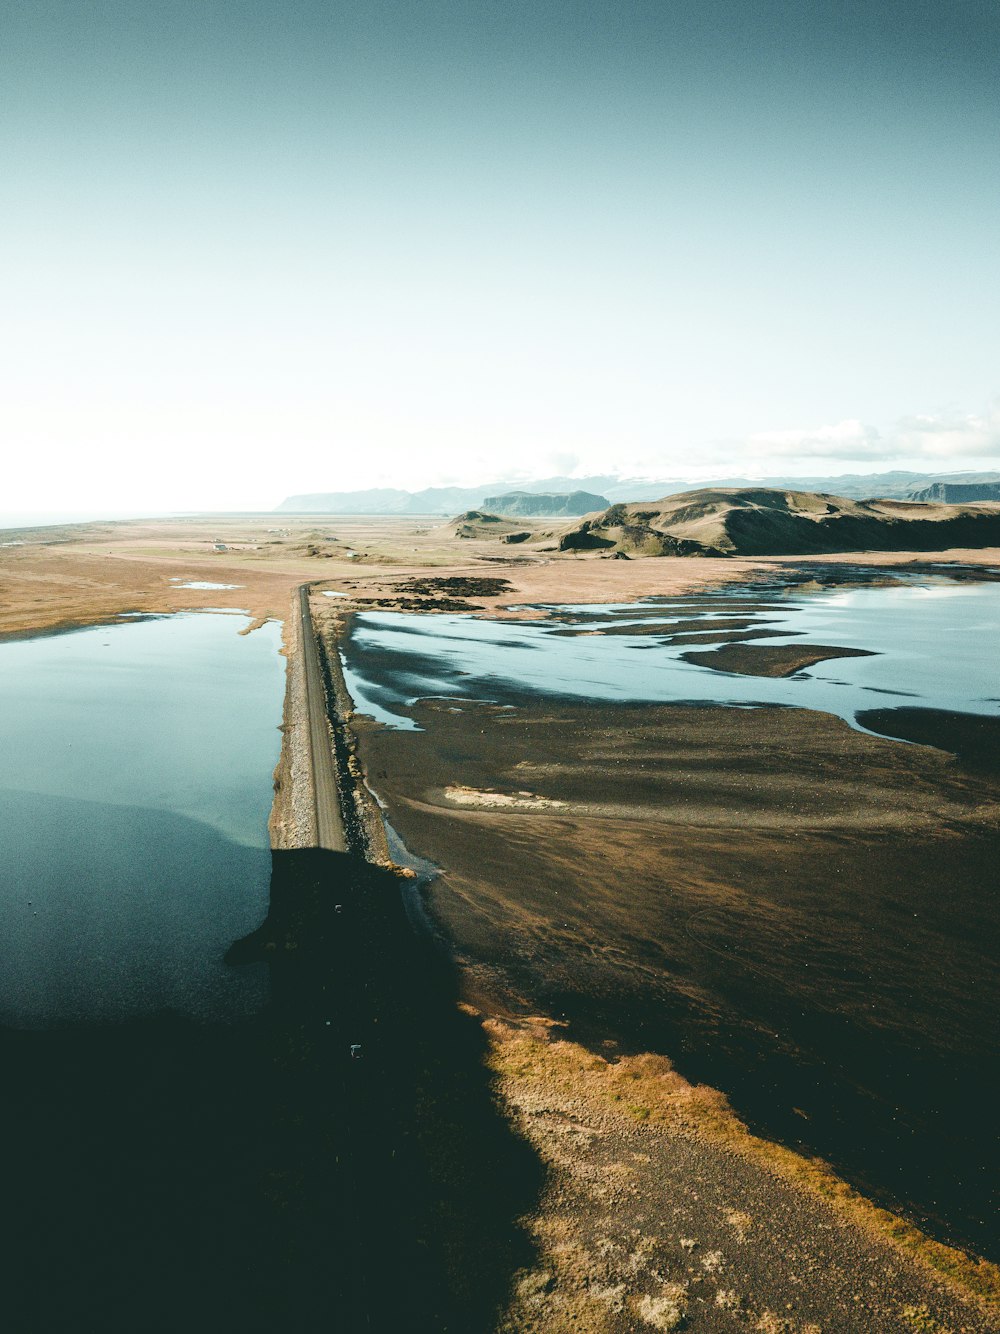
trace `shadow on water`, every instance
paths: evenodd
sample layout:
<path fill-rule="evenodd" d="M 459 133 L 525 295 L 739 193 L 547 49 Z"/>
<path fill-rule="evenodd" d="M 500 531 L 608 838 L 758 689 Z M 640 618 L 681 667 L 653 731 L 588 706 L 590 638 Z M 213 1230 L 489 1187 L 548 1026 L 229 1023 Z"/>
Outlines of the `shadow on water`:
<path fill-rule="evenodd" d="M 452 966 L 416 941 L 405 919 L 396 876 L 344 854 L 311 849 L 274 853 L 270 912 L 264 925 L 229 951 L 231 964 L 268 961 L 273 999 L 263 1015 L 230 1027 L 201 1025 L 168 1013 L 115 1026 L 32 1032 L 0 1030 L 4 1083 L 6 1328 L 19 1331 L 396 1330 L 488 1331 L 516 1268 L 531 1262 L 531 1247 L 517 1220 L 536 1200 L 542 1176 L 538 1161 L 493 1105 L 481 1028 L 458 1010 Z"/>

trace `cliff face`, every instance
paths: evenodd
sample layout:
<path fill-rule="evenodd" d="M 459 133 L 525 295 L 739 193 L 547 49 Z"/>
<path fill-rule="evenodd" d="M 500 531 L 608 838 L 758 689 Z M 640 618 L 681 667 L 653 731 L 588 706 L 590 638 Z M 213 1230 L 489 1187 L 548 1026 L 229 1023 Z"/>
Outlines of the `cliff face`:
<path fill-rule="evenodd" d="M 962 483 L 938 482 L 912 492 L 910 499 L 920 502 L 940 502 L 948 504 L 964 504 L 982 502 L 1000 502 L 1000 482 Z"/>
<path fill-rule="evenodd" d="M 485 498 L 483 508 L 497 514 L 526 517 L 535 516 L 578 516 L 607 509 L 610 503 L 606 497 L 584 491 L 577 491 L 566 493 L 531 493 L 519 491 Z"/>
<path fill-rule="evenodd" d="M 1000 545 L 1000 504 L 957 505 L 890 500 L 858 501 L 825 494 L 764 488 L 718 488 L 678 494 L 655 502 L 610 506 L 604 513 L 562 533 L 561 550 L 603 549 L 646 555 L 795 555 L 854 551 L 929 550 Z"/>

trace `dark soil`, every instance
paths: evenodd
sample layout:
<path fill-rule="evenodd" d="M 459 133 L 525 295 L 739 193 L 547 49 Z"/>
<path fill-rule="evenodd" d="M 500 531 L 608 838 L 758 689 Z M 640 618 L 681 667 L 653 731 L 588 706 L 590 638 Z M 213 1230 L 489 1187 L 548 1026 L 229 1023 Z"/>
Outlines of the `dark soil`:
<path fill-rule="evenodd" d="M 465 612 L 483 610 L 483 605 L 452 597 L 412 597 L 388 595 L 377 597 L 356 597 L 352 599 L 356 604 L 402 611 L 420 611 Z"/>
<path fill-rule="evenodd" d="M 398 587 L 409 592 L 430 595 L 449 594 L 454 596 L 473 597 L 493 597 L 500 596 L 511 588 L 510 581 L 502 578 L 458 576 L 435 578 L 414 578 L 401 583 Z"/>
<path fill-rule="evenodd" d="M 724 672 L 773 678 L 788 677 L 808 667 L 829 659 L 872 656 L 869 651 L 860 649 L 800 643 L 789 645 L 760 645 L 745 643 L 731 643 L 715 649 L 702 651 L 690 651 L 681 655 L 686 661 Z"/>
<path fill-rule="evenodd" d="M 997 943 L 993 902 L 1000 845 L 993 788 L 942 753 L 867 736 L 826 715 L 790 710 L 577 705 L 526 701 L 511 711 L 464 703 L 461 712 L 416 706 L 421 731 L 391 731 L 358 722 L 365 767 L 409 846 L 447 869 L 431 891 L 430 905 L 492 1004 L 526 1005 L 570 1022 L 569 1032 L 604 1053 L 606 1043 L 667 1054 L 688 1077 L 724 1090 L 761 1133 L 825 1158 L 863 1190 L 946 1240 L 994 1257 L 1000 1252 L 991 1164 L 995 1151 L 990 1034 L 1000 1018 L 992 951 Z M 451 784 L 515 794 L 525 790 L 566 805 L 534 812 L 452 806 L 442 793 Z"/>
<path fill-rule="evenodd" d="M 960 759 L 965 767 L 994 774 L 1000 773 L 1000 718 L 951 711 L 914 707 L 863 711 L 857 715 L 857 721 L 863 726 L 886 735 L 952 752 Z"/>

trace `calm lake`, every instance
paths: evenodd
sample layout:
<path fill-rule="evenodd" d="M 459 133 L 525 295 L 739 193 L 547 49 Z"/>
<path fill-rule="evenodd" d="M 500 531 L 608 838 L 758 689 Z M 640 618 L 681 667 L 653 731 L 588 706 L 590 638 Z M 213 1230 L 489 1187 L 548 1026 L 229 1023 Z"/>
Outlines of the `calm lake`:
<path fill-rule="evenodd" d="M 255 928 L 267 913 L 270 866 L 267 823 L 279 746 L 284 677 L 278 624 L 238 635 L 247 622 L 242 615 L 194 614 L 150 618 L 0 643 L 0 866 L 0 1024 L 30 1029 L 68 1022 L 115 1021 L 168 1008 L 200 1020 L 231 1020 L 258 1009 L 267 999 L 265 969 L 226 967 L 222 957 L 233 940 Z"/>

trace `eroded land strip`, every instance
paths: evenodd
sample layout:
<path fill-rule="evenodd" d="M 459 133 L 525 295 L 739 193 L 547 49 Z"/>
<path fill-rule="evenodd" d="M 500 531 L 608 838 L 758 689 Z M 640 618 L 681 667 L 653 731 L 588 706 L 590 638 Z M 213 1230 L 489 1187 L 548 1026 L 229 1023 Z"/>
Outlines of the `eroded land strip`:
<path fill-rule="evenodd" d="M 271 847 L 277 852 L 314 849 L 350 854 L 383 869 L 391 863 L 378 805 L 362 779 L 354 736 L 344 722 L 353 708 L 343 678 L 335 638 L 322 620 L 315 620 L 309 601 L 312 585 L 304 584 L 297 588 L 290 613 L 285 622 L 284 651 L 287 662 L 282 751 L 274 776 L 275 796 L 269 823 Z"/>

